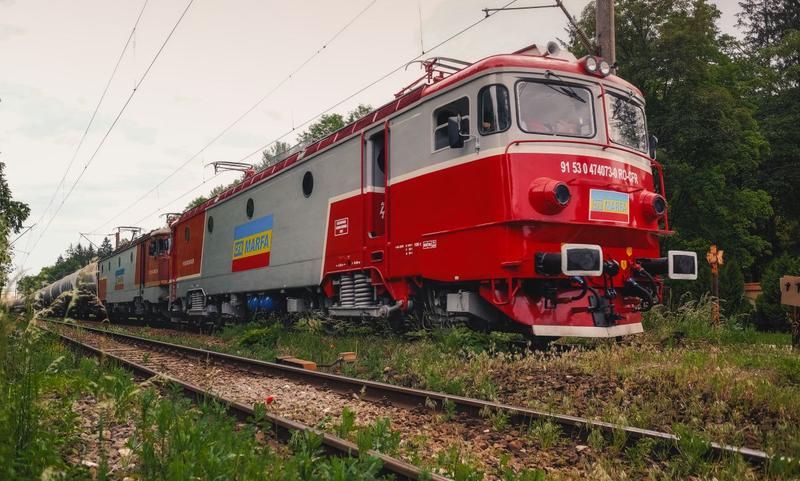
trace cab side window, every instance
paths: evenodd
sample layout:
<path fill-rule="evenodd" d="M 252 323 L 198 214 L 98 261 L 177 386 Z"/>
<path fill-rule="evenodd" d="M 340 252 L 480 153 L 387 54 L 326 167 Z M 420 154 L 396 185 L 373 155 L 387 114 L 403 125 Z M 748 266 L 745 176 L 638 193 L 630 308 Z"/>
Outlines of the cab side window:
<path fill-rule="evenodd" d="M 478 100 L 479 130 L 481 134 L 486 135 L 504 131 L 509 128 L 511 123 L 510 104 L 508 89 L 502 85 L 496 84 L 483 87 L 478 94 Z"/>
<path fill-rule="evenodd" d="M 461 116 L 462 122 L 463 130 L 469 133 L 469 101 L 467 97 L 463 97 L 459 99 L 436 109 L 433 114 L 434 132 L 434 152 L 449 147 L 448 129 L 448 118 Z"/>

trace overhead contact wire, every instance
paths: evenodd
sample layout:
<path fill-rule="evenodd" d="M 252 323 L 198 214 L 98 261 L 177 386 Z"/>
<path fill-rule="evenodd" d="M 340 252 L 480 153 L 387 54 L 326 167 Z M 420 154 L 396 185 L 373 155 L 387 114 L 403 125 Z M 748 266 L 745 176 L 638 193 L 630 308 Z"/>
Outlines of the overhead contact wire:
<path fill-rule="evenodd" d="M 84 166 L 77 178 L 76 178 L 67 194 L 61 202 L 55 212 L 51 217 L 39 236 L 31 251 L 33 251 L 41 240 L 54 219 L 55 219 L 63 206 L 73 192 L 85 173 L 91 165 L 93 161 L 128 106 L 141 85 L 147 77 L 153 66 L 161 54 L 195 0 L 189 0 L 186 6 L 175 24 L 139 80 L 135 85 L 131 93 L 109 127 L 95 150 Z"/>
<path fill-rule="evenodd" d="M 278 137 L 266 144 L 243 157 L 238 162 L 242 162 L 255 154 L 264 150 L 285 137 L 298 128 L 303 127 L 355 97 L 404 68 L 409 64 L 420 59 L 427 54 L 445 44 L 493 16 L 500 11 L 519 1 L 513 0 L 504 5 L 494 12 L 488 13 L 483 17 L 473 23 L 433 46 L 426 51 L 405 62 L 373 81 L 321 112 L 311 117 L 288 132 Z"/>
<path fill-rule="evenodd" d="M 311 55 L 307 58 L 258 100 L 215 136 L 198 151 L 181 164 L 153 187 L 110 218 L 91 232 L 95 233 L 126 212 L 143 200 L 183 169 L 223 136 L 231 129 L 263 103 L 267 99 L 271 96 L 281 87 L 303 69 L 315 58 L 319 55 L 346 30 L 375 4 L 379 0 L 372 0 Z"/>
<path fill-rule="evenodd" d="M 119 55 L 111 74 L 99 99 L 86 126 L 74 152 L 63 174 L 48 203 L 35 225 L 39 225 L 47 214 L 64 182 L 84 142 L 109 89 L 113 80 L 133 38 L 147 5 L 149 0 L 145 0 L 122 50 Z M 30 242 L 27 243 L 28 251 L 30 251 Z M 31 242 L 34 236 L 31 236 Z M 25 260 L 27 262 L 27 255 Z"/>
<path fill-rule="evenodd" d="M 285 133 L 243 157 L 238 161 L 241 162 L 271 146 L 278 141 L 289 135 L 298 128 L 301 128 L 353 98 L 366 90 L 379 83 L 400 70 L 410 63 L 420 59 L 426 54 L 438 48 L 459 36 L 495 15 L 498 12 L 492 12 L 453 34 L 430 48 L 423 54 L 418 55 L 407 61 L 373 81 L 321 112 L 311 117 L 302 123 L 285 132 Z M 164 204 L 153 212 L 154 213 L 166 207 L 195 190 L 208 181 L 206 180 L 201 183 L 171 202 Z M 201 150 L 170 175 L 173 175 L 191 160 L 202 152 Z M 517 2 L 519 0 L 511 0 L 500 8 L 505 8 Z M 152 192 L 163 183 L 163 181 L 147 193 L 148 194 Z M 137 224 L 151 215 L 151 214 L 136 222 Z M 119 213 L 115 218 L 124 213 L 124 211 Z M 145 195 L 137 200 L 137 202 L 143 199 Z M 105 224 L 96 229 L 100 230 Z M 133 204 L 126 209 L 126 210 L 133 206 Z"/>

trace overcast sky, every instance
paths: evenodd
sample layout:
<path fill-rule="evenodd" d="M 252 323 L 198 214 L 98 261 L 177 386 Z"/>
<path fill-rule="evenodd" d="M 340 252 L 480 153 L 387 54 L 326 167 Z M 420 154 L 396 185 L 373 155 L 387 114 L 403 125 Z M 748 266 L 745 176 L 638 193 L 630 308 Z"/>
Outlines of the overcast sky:
<path fill-rule="evenodd" d="M 233 172 L 214 177 L 209 162 L 220 160 L 237 161 L 390 71 L 484 16 L 481 8 L 501 6 L 509 0 L 423 0 L 419 1 L 367 0 L 230 1 L 195 0 L 98 153 L 48 229 L 43 229 L 84 167 L 187 4 L 189 0 L 150 0 L 103 104 L 53 204 L 46 210 L 66 169 L 145 0 L 0 0 L 0 157 L 15 198 L 30 204 L 32 212 L 27 224 L 40 223 L 15 245 L 15 265 L 33 273 L 54 262 L 69 244 L 80 241 L 79 233 L 108 234 L 118 225 L 138 225 L 148 230 L 164 223 L 160 213 L 181 211 L 189 200 L 237 177 Z M 558 9 L 501 12 L 430 54 L 471 60 L 566 36 L 566 19 Z M 369 5 L 368 9 L 316 57 L 236 125 L 150 195 L 125 212 L 125 208 L 192 157 Z M 362 102 L 377 106 L 392 99 L 394 93 L 420 75 L 417 65 L 387 78 L 334 109 L 342 113 Z M 736 0 L 715 1 L 723 14 L 721 30 L 735 34 Z M 577 17 L 589 0 L 564 0 L 569 10 Z M 517 2 L 517 6 L 549 3 L 531 0 Z M 89 236 L 99 245 L 103 236 Z"/>

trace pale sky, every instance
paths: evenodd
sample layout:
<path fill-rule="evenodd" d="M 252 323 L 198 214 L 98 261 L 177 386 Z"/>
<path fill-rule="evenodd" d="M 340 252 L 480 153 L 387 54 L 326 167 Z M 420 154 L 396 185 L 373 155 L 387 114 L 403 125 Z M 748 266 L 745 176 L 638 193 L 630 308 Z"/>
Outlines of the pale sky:
<path fill-rule="evenodd" d="M 378 0 L 301 70 L 234 127 L 149 196 L 126 211 L 120 212 L 184 163 L 318 49 L 373 0 L 237 1 L 195 0 L 139 89 L 73 192 L 42 237 L 43 229 L 84 167 L 189 0 L 149 0 L 133 39 L 86 139 L 48 211 L 44 212 L 75 150 L 145 0 L 0 0 L 0 160 L 6 164 L 6 175 L 15 198 L 32 206 L 27 224 L 40 223 L 15 244 L 14 264 L 32 274 L 52 262 L 71 244 L 80 242 L 79 233 L 108 234 L 118 225 L 139 225 L 146 231 L 164 224 L 160 213 L 181 211 L 189 200 L 237 177 L 233 172 L 214 177 L 209 161 L 239 160 L 407 61 L 484 16 L 481 8 L 503 6 L 508 0 L 431 0 L 409 1 Z M 473 61 L 492 54 L 507 53 L 530 44 L 566 37 L 566 20 L 558 8 L 499 13 L 429 54 Z M 375 85 L 334 110 L 343 113 L 362 102 L 378 106 L 392 99 L 396 92 L 422 74 L 414 64 Z M 719 0 L 722 30 L 733 34 L 738 5 L 735 0 Z M 589 0 L 564 0 L 576 18 Z M 545 4 L 550 1 L 522 0 L 514 6 Z M 98 245 L 103 236 L 89 236 Z"/>

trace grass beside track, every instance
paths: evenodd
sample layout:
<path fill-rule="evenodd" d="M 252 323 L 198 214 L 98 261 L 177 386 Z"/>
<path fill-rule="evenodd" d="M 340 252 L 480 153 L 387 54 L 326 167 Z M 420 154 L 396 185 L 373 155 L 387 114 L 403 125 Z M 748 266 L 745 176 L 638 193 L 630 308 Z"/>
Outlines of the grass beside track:
<path fill-rule="evenodd" d="M 192 405 L 176 391 L 163 392 L 148 383 L 135 383 L 127 371 L 74 353 L 58 342 L 57 338 L 0 313 L 0 480 L 47 480 L 124 479 L 178 481 L 199 479 L 238 480 L 379 480 L 380 461 L 372 457 L 352 458 L 333 458 L 322 455 L 320 438 L 312 434 L 296 434 L 287 447 L 272 442 L 254 425 L 237 423 L 221 406 L 212 404 Z M 112 443 L 109 431 L 112 426 L 129 426 L 130 435 L 122 448 Z M 93 406 L 99 420 L 88 427 L 75 408 L 80 404 Z M 111 464 L 110 457 L 124 450 L 125 462 Z"/>
<path fill-rule="evenodd" d="M 548 352 L 528 353 L 511 346 L 509 336 L 501 334 L 484 335 L 461 329 L 438 330 L 401 337 L 370 328 L 349 327 L 333 334 L 326 333 L 318 322 L 310 318 L 290 327 L 274 324 L 252 324 L 230 327 L 213 337 L 177 334 L 151 329 L 135 329 L 139 335 L 272 361 L 278 355 L 291 355 L 328 365 L 343 351 L 357 351 L 358 362 L 341 367 L 341 373 L 390 383 L 498 401 L 540 409 L 601 419 L 618 423 L 673 432 L 684 438 L 680 456 L 660 460 L 656 449 L 645 442 L 624 449 L 624 440 L 590 436 L 589 449 L 608 453 L 607 461 L 597 462 L 598 479 L 646 476 L 650 479 L 672 479 L 692 476 L 701 479 L 743 479 L 752 478 L 797 479 L 800 448 L 800 354 L 791 350 L 789 335 L 752 331 L 729 319 L 718 327 L 709 327 L 710 305 L 704 302 L 689 304 L 674 312 L 655 310 L 647 315 L 645 335 L 628 338 L 620 342 L 581 340 L 566 343 Z M 761 474 L 750 471 L 738 459 L 707 461 L 703 455 L 710 440 L 763 449 L 778 456 Z M 561 434 L 559 426 L 546 424 L 531 426 L 530 433 L 544 448 L 557 444 Z M 501 429 L 507 420 L 499 418 L 491 421 Z"/>

